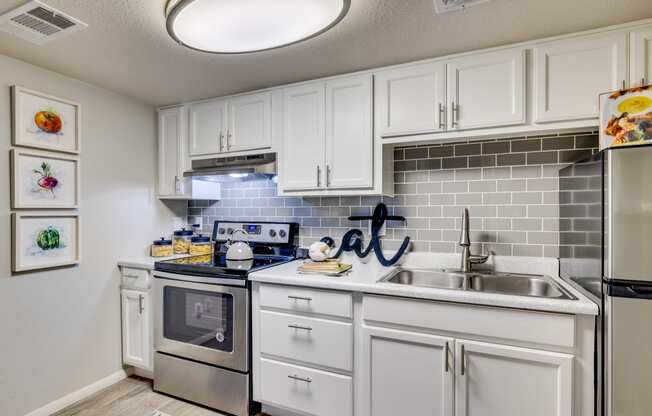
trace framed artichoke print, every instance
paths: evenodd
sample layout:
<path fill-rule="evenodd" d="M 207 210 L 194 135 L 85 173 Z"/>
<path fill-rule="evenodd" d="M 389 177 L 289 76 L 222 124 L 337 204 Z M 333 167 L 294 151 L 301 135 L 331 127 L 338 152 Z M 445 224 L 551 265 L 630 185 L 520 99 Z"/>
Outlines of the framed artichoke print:
<path fill-rule="evenodd" d="M 11 209 L 75 209 L 80 207 L 80 166 L 78 157 L 49 152 L 43 152 L 34 150 L 14 148 L 11 152 Z"/>
<path fill-rule="evenodd" d="M 79 215 L 74 213 L 12 213 L 12 272 L 20 272 L 74 265 L 80 263 L 80 228 Z"/>
<path fill-rule="evenodd" d="M 12 86 L 12 119 L 13 127 L 12 144 L 16 146 L 22 146 L 47 150 L 76 154 L 80 152 L 81 141 L 80 136 L 80 105 L 65 99 L 55 97 L 29 90 L 19 86 Z"/>

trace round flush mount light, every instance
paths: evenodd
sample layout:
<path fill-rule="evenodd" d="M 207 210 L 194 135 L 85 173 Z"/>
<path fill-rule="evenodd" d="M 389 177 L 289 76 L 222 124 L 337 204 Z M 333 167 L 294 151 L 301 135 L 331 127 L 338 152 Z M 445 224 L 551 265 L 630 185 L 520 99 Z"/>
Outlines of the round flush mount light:
<path fill-rule="evenodd" d="M 171 0 L 167 7 L 167 31 L 174 40 L 189 48 L 205 52 L 224 54 L 232 54 L 256 52 L 282 47 L 306 40 L 325 32 L 335 25 L 347 14 L 351 0 Z"/>

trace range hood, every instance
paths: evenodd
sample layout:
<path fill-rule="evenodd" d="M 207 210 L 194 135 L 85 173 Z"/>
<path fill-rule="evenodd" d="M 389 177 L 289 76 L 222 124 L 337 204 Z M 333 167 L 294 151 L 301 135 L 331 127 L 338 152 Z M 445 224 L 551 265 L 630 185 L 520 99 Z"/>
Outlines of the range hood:
<path fill-rule="evenodd" d="M 192 160 L 192 171 L 184 173 L 184 176 L 219 182 L 223 182 L 236 180 L 269 179 L 276 175 L 276 153 L 267 153 L 265 154 L 259 154 L 234 157 L 216 158 L 196 160 Z"/>

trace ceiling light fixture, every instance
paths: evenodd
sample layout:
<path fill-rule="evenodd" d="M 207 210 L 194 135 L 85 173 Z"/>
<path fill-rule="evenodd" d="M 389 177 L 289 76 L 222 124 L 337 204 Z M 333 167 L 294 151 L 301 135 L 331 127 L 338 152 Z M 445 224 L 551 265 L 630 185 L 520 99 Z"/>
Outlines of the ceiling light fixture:
<path fill-rule="evenodd" d="M 248 53 L 269 50 L 293 44 L 316 36 L 328 30 L 338 23 L 348 12 L 351 0 L 178 0 L 170 0 L 167 6 L 167 30 L 171 37 L 183 46 L 205 52 L 224 54 Z"/>

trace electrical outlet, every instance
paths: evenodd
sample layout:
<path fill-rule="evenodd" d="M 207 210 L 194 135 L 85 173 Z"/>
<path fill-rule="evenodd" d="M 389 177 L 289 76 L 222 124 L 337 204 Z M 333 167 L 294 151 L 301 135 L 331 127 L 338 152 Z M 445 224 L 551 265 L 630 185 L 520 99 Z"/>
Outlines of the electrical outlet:
<path fill-rule="evenodd" d="M 173 222 L 173 229 L 177 230 L 182 228 L 186 227 L 186 221 L 184 218 L 180 217 L 174 217 Z"/>

